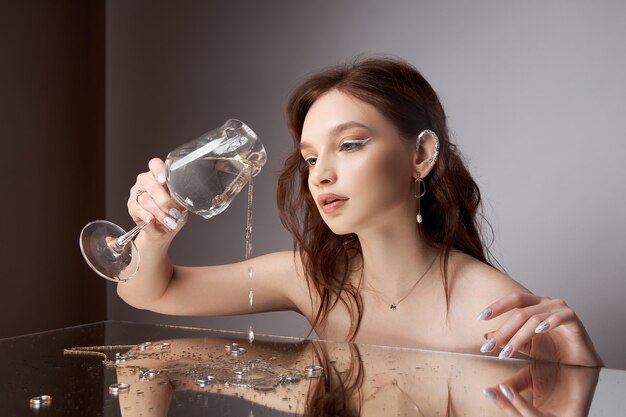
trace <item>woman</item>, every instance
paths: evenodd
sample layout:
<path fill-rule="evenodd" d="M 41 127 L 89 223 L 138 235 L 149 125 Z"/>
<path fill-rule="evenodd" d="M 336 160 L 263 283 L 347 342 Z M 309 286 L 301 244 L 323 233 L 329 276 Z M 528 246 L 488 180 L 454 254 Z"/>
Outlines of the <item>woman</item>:
<path fill-rule="evenodd" d="M 251 312 L 245 298 L 249 266 L 254 267 L 255 293 L 253 311 L 293 310 L 305 315 L 321 338 L 466 352 L 499 352 L 499 358 L 512 357 L 517 351 L 537 359 L 595 367 L 603 364 L 577 315 L 562 301 L 534 295 L 512 279 L 490 265 L 476 220 L 481 195 L 448 134 L 445 113 L 434 90 L 412 66 L 397 60 L 376 58 L 330 69 L 311 77 L 294 91 L 287 107 L 287 119 L 295 146 L 279 177 L 278 202 L 282 221 L 295 239 L 295 251 L 269 254 L 235 264 L 203 267 L 172 266 L 166 254 L 170 243 L 188 216 L 171 198 L 164 184 L 164 165 L 160 159 L 150 160 L 149 171 L 139 175 L 128 200 L 129 213 L 137 221 L 155 221 L 140 234 L 136 241 L 142 255 L 142 266 L 136 278 L 118 286 L 118 293 L 129 305 L 166 314 L 189 315 L 225 315 Z"/>

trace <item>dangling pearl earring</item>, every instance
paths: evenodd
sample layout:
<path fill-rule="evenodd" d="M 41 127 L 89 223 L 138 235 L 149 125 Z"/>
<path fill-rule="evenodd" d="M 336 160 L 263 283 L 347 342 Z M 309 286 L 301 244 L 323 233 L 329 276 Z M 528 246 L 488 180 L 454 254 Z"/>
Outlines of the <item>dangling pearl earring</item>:
<path fill-rule="evenodd" d="M 415 181 L 416 189 L 415 197 L 417 200 L 418 209 L 418 213 L 416 217 L 417 224 L 421 224 L 423 220 L 421 213 L 420 199 L 425 195 L 426 189 L 425 183 L 421 178 L 421 173 L 418 172 L 418 175 Z"/>

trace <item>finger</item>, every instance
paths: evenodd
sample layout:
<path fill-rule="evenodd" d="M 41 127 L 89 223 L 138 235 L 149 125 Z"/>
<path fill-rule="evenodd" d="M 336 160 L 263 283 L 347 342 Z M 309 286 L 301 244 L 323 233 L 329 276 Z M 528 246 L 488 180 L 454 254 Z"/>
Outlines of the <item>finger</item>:
<path fill-rule="evenodd" d="M 505 345 L 498 357 L 504 359 L 512 356 L 523 347 L 530 344 L 531 340 L 536 334 L 546 332 L 550 329 L 572 322 L 576 321 L 576 316 L 572 309 L 567 306 L 562 300 L 549 300 L 541 304 L 525 308 L 517 311 L 497 330 L 489 335 L 491 339 L 495 339 L 498 346 Z"/>
<path fill-rule="evenodd" d="M 151 178 L 146 179 L 144 186 L 147 191 L 149 191 L 152 197 L 160 208 L 178 221 L 182 221 L 186 208 L 179 204 L 173 199 L 168 187 L 165 183 L 165 165 L 161 159 L 153 158 L 149 163 L 150 174 Z"/>
<path fill-rule="evenodd" d="M 511 387 L 507 385 L 501 383 L 499 386 L 500 391 L 509 402 L 512 407 L 522 416 L 527 417 L 541 417 L 542 415 L 537 409 L 524 398 L 520 395 L 518 391 Z"/>
<path fill-rule="evenodd" d="M 163 185 L 166 181 L 165 168 L 165 164 L 160 158 L 154 158 L 149 161 L 148 166 L 153 177 L 159 184 Z"/>
<path fill-rule="evenodd" d="M 185 210 L 174 202 L 168 190 L 153 180 L 151 180 L 146 184 L 145 189 L 156 206 L 162 211 L 178 221 L 183 220 L 183 213 Z"/>
<path fill-rule="evenodd" d="M 498 329 L 485 334 L 486 341 L 481 348 L 481 352 L 491 352 L 497 347 L 506 347 L 507 343 L 524 324 L 532 317 L 539 314 L 545 313 L 545 305 L 535 305 L 533 306 L 519 309 L 512 314 Z M 513 353 L 509 352 L 508 357 Z"/>
<path fill-rule="evenodd" d="M 533 380 L 531 368 L 530 366 L 527 366 L 522 369 L 509 378 L 505 379 L 500 383 L 512 389 L 516 392 L 522 392 L 528 388 L 532 388 L 533 384 Z"/>
<path fill-rule="evenodd" d="M 178 225 L 178 220 L 169 213 L 173 213 L 175 209 L 170 209 L 166 212 L 157 204 L 152 196 L 148 191 L 136 197 L 135 202 L 136 204 L 143 209 L 153 214 L 156 219 L 169 230 L 173 230 L 177 229 Z M 178 213 L 178 214 L 182 221 L 182 214 Z"/>
<path fill-rule="evenodd" d="M 136 223 L 143 222 L 149 223 L 156 217 L 153 212 L 143 207 L 138 201 L 141 198 L 143 198 L 139 191 L 143 189 L 136 185 L 131 188 L 129 197 L 127 203 L 128 211 L 132 218 Z"/>
<path fill-rule="evenodd" d="M 551 315 L 546 319 L 539 323 L 533 331 L 537 334 L 544 333 L 557 327 L 568 324 L 568 323 L 577 322 L 577 317 L 575 313 L 564 301 L 560 300 L 553 300 L 561 310 Z"/>
<path fill-rule="evenodd" d="M 134 221 L 138 224 L 141 222 L 149 223 L 153 221 L 154 220 L 154 216 L 149 211 L 145 210 L 142 206 L 138 205 L 136 209 L 135 208 L 131 214 L 131 215 Z"/>
<path fill-rule="evenodd" d="M 536 304 L 549 298 L 543 297 L 528 293 L 518 292 L 514 292 L 507 295 L 486 307 L 484 310 L 479 313 L 477 320 L 488 320 L 496 317 L 515 308 L 521 308 Z"/>
<path fill-rule="evenodd" d="M 536 334 L 534 331 L 540 323 L 541 323 L 550 316 L 550 313 L 541 313 L 530 316 L 525 323 L 505 323 L 502 328 L 497 330 L 494 336 L 501 346 L 503 344 L 505 345 L 498 357 L 502 359 L 511 357 L 524 346 L 529 343 Z"/>
<path fill-rule="evenodd" d="M 509 358 L 523 345 L 522 340 L 528 342 L 534 335 L 535 328 L 545 320 L 551 313 L 550 311 L 546 312 L 546 305 L 534 305 L 536 306 L 527 307 L 516 311 L 496 330 L 487 333 L 488 340 L 483 346 L 490 344 L 488 351 L 492 351 L 497 347 L 503 348 L 499 355 L 500 359 Z M 518 340 L 513 344 L 512 338 L 523 329 L 523 332 Z M 520 337 L 527 334 L 530 337 L 524 338 Z"/>
<path fill-rule="evenodd" d="M 505 395 L 500 391 L 499 387 L 489 387 L 482 390 L 483 395 L 496 406 L 500 409 L 504 411 L 505 415 L 518 417 L 522 416 L 515 408 Z"/>

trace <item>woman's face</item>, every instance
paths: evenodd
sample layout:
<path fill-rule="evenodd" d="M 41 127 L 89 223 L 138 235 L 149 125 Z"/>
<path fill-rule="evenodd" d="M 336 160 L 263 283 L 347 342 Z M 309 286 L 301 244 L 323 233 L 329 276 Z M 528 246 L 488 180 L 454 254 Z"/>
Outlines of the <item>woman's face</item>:
<path fill-rule="evenodd" d="M 414 221 L 416 206 L 413 190 L 413 168 L 415 142 L 401 138 L 396 128 L 373 106 L 337 90 L 332 90 L 316 100 L 305 117 L 301 138 L 301 153 L 309 168 L 308 187 L 324 221 L 335 234 L 361 233 L 387 227 L 393 222 Z"/>

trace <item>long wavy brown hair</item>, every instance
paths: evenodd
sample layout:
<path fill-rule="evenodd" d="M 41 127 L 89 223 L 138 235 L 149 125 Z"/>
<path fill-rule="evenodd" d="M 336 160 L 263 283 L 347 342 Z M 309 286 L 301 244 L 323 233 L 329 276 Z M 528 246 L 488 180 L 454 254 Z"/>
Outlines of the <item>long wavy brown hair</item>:
<path fill-rule="evenodd" d="M 355 260 L 362 255 L 359 240 L 353 235 L 336 235 L 324 222 L 308 189 L 308 168 L 301 156 L 299 146 L 304 120 L 313 103 L 322 95 L 332 90 L 338 90 L 373 106 L 394 124 L 403 139 L 415 141 L 420 132 L 429 129 L 435 132 L 440 142 L 439 158 L 424 182 L 428 191 L 421 199 L 420 204 L 424 220 L 419 230 L 426 242 L 441 251 L 441 266 L 446 303 L 449 309 L 448 260 L 452 249 L 458 250 L 490 265 L 488 252 L 483 242 L 478 221 L 481 198 L 479 188 L 467 169 L 455 144 L 450 142 L 445 112 L 435 91 L 420 73 L 408 63 L 392 58 L 369 58 L 330 68 L 309 77 L 294 90 L 288 102 L 286 116 L 288 127 L 294 141 L 294 149 L 286 160 L 278 180 L 277 200 L 281 221 L 294 238 L 294 257 L 299 251 L 310 292 L 319 295 L 319 306 L 312 326 L 324 325 L 331 310 L 340 302 L 347 308 L 351 315 L 350 340 L 354 340 L 361 324 L 363 312 L 363 303 L 359 290 L 360 284 L 354 285 L 349 278 L 355 267 Z"/>

